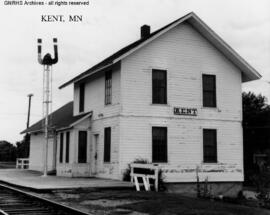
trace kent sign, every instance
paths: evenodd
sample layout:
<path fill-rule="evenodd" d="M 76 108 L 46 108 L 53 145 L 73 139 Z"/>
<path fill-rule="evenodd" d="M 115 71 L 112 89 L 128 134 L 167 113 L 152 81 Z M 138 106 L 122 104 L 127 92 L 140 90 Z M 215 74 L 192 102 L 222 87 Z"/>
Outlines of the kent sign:
<path fill-rule="evenodd" d="M 188 108 L 178 107 L 174 107 L 174 115 L 182 115 L 193 116 L 197 116 L 197 108 Z"/>

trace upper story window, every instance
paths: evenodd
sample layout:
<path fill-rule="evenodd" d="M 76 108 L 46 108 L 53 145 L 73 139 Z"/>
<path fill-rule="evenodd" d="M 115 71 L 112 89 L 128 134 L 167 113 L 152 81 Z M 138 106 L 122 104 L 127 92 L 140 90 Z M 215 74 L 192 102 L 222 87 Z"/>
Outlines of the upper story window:
<path fill-rule="evenodd" d="M 107 71 L 105 74 L 105 105 L 111 104 L 112 100 L 112 71 Z"/>
<path fill-rule="evenodd" d="M 214 75 L 208 75 L 204 74 L 202 75 L 203 83 L 203 107 L 216 107 L 216 76 Z"/>
<path fill-rule="evenodd" d="M 152 103 L 155 104 L 167 104 L 167 71 L 165 70 L 161 70 L 153 69 L 152 72 Z"/>
<path fill-rule="evenodd" d="M 167 162 L 167 127 L 152 127 L 152 162 Z"/>
<path fill-rule="evenodd" d="M 206 163 L 216 163 L 217 161 L 217 133 L 216 129 L 203 129 L 203 161 Z"/>
<path fill-rule="evenodd" d="M 79 112 L 84 112 L 85 95 L 85 83 L 81 83 L 79 87 Z"/>

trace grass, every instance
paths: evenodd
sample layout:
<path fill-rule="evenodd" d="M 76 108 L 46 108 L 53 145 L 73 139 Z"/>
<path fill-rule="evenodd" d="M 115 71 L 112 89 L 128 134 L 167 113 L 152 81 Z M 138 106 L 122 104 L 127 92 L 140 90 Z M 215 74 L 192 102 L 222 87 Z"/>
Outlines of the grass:
<path fill-rule="evenodd" d="M 73 191 L 60 191 L 48 194 L 41 194 L 46 197 L 91 213 L 98 214 L 119 214 L 115 211 L 120 210 L 133 211 L 140 212 L 137 214 L 164 215 L 206 215 L 270 215 L 270 210 L 263 209 L 215 201 L 186 197 L 176 194 L 165 193 L 145 192 L 140 192 L 125 190 L 120 191 L 114 190 L 107 190 L 97 191 L 81 189 Z"/>

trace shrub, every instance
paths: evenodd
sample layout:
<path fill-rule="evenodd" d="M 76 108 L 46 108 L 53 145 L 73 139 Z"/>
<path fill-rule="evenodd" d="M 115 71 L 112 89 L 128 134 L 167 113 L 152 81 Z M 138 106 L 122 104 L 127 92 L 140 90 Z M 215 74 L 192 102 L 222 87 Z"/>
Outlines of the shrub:
<path fill-rule="evenodd" d="M 257 171 L 253 173 L 250 179 L 256 187 L 257 191 L 258 194 L 256 196 L 259 201 L 259 204 L 264 207 L 270 208 L 270 193 L 269 189 L 270 181 L 270 169 L 264 166 L 260 166 L 257 170 Z"/>
<path fill-rule="evenodd" d="M 166 187 L 164 181 L 165 177 L 162 170 L 160 169 L 158 173 L 158 187 L 159 191 L 165 191 L 166 189 Z"/>
<path fill-rule="evenodd" d="M 123 176 L 123 181 L 129 181 L 131 180 L 130 176 L 131 170 L 130 164 L 129 164 L 127 169 L 124 171 Z M 138 158 L 134 160 L 133 163 L 146 164 L 148 164 L 149 163 L 147 159 Z"/>

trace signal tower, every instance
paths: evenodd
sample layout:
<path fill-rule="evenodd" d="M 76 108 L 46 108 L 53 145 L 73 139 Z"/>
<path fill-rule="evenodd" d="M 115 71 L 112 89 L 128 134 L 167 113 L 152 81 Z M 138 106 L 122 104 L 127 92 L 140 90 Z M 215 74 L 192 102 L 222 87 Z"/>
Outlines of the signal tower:
<path fill-rule="evenodd" d="M 58 61 L 58 52 L 57 39 L 53 37 L 54 49 L 54 58 L 51 57 L 51 54 L 47 53 L 42 59 L 42 39 L 37 39 L 38 45 L 38 61 L 42 66 L 43 64 L 43 106 L 42 110 L 43 114 L 43 124 L 45 136 L 46 141 L 43 147 L 43 155 L 44 159 L 43 168 L 43 176 L 47 176 L 48 168 L 47 170 L 48 150 L 48 146 L 50 135 L 52 135 L 52 117 L 50 114 L 52 110 L 52 65 L 57 63 Z"/>

